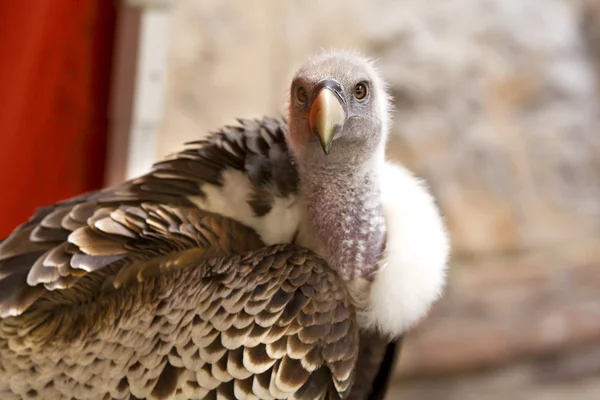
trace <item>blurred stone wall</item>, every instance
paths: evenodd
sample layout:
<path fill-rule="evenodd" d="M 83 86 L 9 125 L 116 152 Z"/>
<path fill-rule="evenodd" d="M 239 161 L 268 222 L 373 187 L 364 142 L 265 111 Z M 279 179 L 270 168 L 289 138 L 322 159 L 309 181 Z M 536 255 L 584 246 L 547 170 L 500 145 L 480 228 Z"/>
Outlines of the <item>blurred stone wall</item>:
<path fill-rule="evenodd" d="M 237 117 L 283 114 L 290 73 L 309 55 L 323 48 L 356 48 L 376 59 L 395 99 L 394 123 L 389 153 L 429 182 L 450 227 L 454 252 L 448 294 L 424 324 L 409 337 L 400 374 L 405 377 L 423 377 L 512 362 L 520 357 L 558 354 L 558 349 L 600 343 L 600 325 L 588 321 L 600 321 L 600 276 L 598 272 L 600 222 L 600 0 L 457 0 L 293 1 L 259 0 L 253 1 L 179 0 L 172 14 L 173 27 L 165 117 L 161 132 L 159 157 L 179 149 L 182 142 L 198 138 Z M 459 399 L 476 398 L 504 399 L 503 395 L 468 397 L 458 382 L 437 397 L 429 392 L 419 397 L 413 389 L 409 398 L 446 399 L 453 386 Z M 600 371 L 600 365 L 587 363 L 587 370 Z"/>

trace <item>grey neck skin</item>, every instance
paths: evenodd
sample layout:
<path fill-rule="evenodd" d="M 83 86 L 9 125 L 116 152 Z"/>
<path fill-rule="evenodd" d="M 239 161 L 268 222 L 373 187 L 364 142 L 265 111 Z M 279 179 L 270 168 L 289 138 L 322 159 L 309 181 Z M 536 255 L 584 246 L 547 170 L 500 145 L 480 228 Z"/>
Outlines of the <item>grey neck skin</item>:
<path fill-rule="evenodd" d="M 306 197 L 308 216 L 314 233 L 324 246 L 328 263 L 336 269 L 344 280 L 349 281 L 359 278 L 370 280 L 377 269 L 377 264 L 381 257 L 385 246 L 386 228 L 381 204 L 377 160 L 373 157 L 367 161 L 352 163 L 328 163 L 323 154 L 321 162 L 316 162 L 309 168 L 300 168 L 300 172 L 302 191 Z"/>

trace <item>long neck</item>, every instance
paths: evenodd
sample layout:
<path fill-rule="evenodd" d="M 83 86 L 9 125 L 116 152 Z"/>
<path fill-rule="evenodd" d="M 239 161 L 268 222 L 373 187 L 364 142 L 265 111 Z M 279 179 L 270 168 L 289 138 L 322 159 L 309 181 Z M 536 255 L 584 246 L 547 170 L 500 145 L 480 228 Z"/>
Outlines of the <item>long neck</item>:
<path fill-rule="evenodd" d="M 379 168 L 376 161 L 370 160 L 366 163 L 350 165 L 323 165 L 318 167 L 304 168 L 300 169 L 302 190 L 306 197 L 308 214 L 313 232 L 324 246 L 328 262 L 338 270 L 344 280 L 350 281 L 359 278 L 369 279 L 376 268 L 384 249 L 386 232 L 380 197 L 379 176 Z"/>

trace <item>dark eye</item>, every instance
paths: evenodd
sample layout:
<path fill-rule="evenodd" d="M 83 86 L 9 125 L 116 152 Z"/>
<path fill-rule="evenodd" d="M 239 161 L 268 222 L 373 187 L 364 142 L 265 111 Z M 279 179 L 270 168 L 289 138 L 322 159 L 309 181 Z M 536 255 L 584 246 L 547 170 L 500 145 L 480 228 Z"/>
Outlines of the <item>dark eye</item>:
<path fill-rule="evenodd" d="M 354 87 L 353 94 L 356 99 L 360 100 L 364 99 L 367 95 L 368 91 L 367 86 L 364 82 L 360 82 L 362 83 L 359 83 Z"/>
<path fill-rule="evenodd" d="M 299 86 L 296 90 L 296 97 L 299 102 L 303 103 L 307 101 L 308 99 L 308 97 L 306 91 L 303 87 Z"/>

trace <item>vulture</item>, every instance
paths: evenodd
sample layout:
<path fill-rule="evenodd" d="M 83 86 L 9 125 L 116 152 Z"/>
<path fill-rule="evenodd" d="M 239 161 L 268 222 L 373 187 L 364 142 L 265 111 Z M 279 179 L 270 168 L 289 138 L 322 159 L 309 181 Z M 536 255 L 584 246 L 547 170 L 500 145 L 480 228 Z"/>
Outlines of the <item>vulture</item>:
<path fill-rule="evenodd" d="M 0 399 L 382 399 L 404 333 L 424 316 L 443 291 L 449 244 L 443 219 L 425 184 L 400 165 L 386 161 L 385 150 L 390 120 L 390 100 L 386 86 L 372 62 L 356 52 L 324 51 L 308 59 L 295 73 L 289 92 L 289 116 L 279 119 L 239 120 L 163 159 L 146 174 L 116 186 L 74 197 L 40 209 L 0 243 Z"/>

